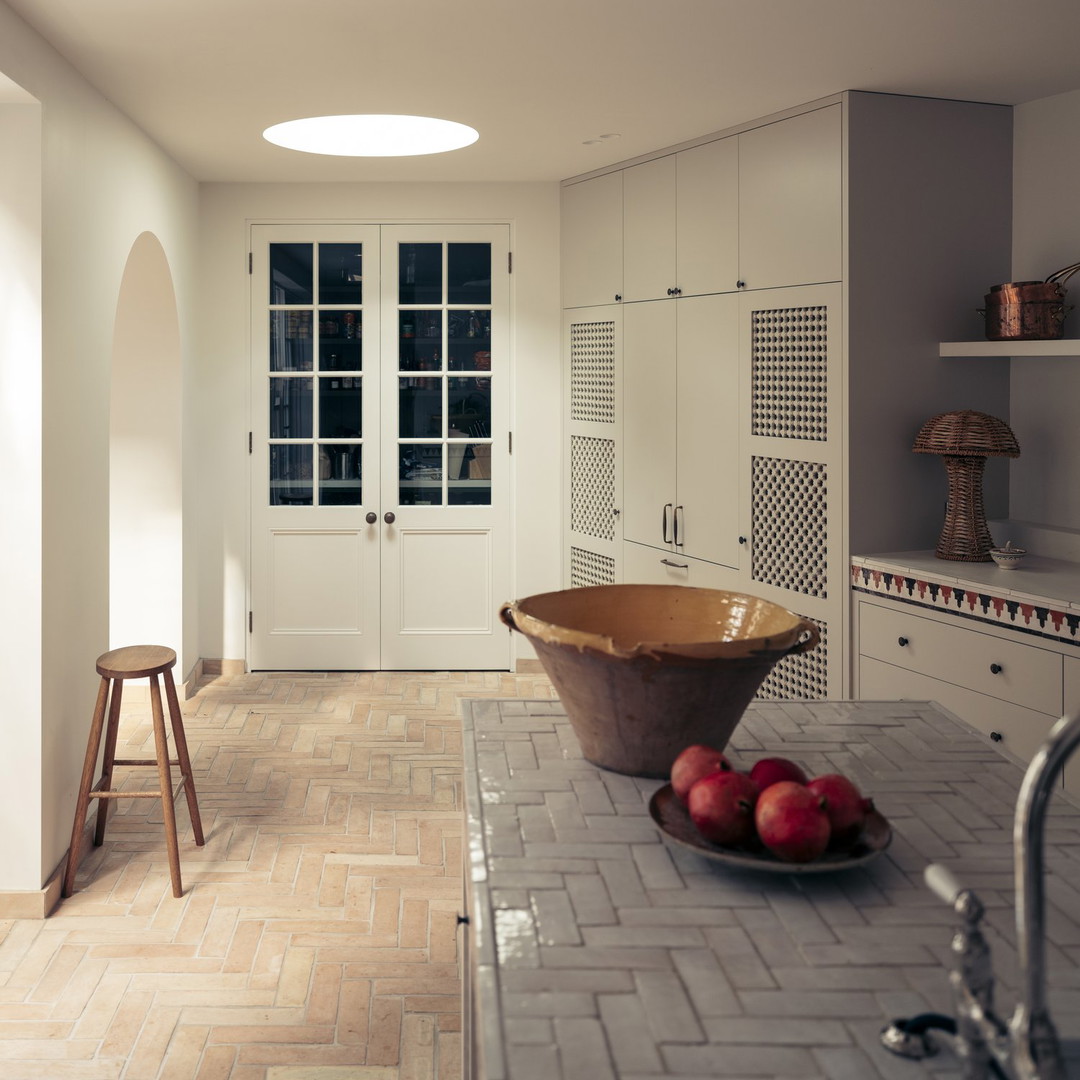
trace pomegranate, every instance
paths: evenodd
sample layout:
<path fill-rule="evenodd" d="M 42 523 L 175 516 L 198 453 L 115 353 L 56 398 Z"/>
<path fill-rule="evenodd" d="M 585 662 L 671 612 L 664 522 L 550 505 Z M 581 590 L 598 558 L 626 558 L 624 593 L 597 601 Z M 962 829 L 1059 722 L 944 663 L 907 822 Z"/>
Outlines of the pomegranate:
<path fill-rule="evenodd" d="M 703 744 L 694 744 L 685 748 L 674 761 L 671 771 L 671 782 L 674 793 L 682 803 L 686 804 L 690 789 L 697 780 L 710 773 L 731 770 L 732 766 L 727 757 L 719 750 Z"/>
<path fill-rule="evenodd" d="M 829 847 L 836 848 L 850 847 L 857 839 L 862 830 L 867 812 L 873 805 L 871 801 L 864 798 L 854 783 L 841 774 L 825 774 L 809 781 L 806 786 L 808 790 L 824 799 L 824 809 L 829 819 L 831 831 Z"/>
<path fill-rule="evenodd" d="M 691 819 L 703 837 L 719 845 L 734 846 L 749 844 L 754 838 L 754 809 L 759 790 L 756 783 L 744 773 L 729 770 L 713 772 L 697 780 L 690 789 L 688 807 Z"/>
<path fill-rule="evenodd" d="M 811 861 L 825 852 L 829 842 L 831 830 L 828 816 L 823 806 L 824 799 L 800 783 L 782 780 L 769 786 L 760 793 L 755 809 L 755 823 L 759 838 L 768 850 L 782 860 L 799 863 Z"/>
<path fill-rule="evenodd" d="M 790 781 L 805 785 L 808 778 L 803 769 L 796 763 L 782 757 L 773 757 L 759 760 L 752 767 L 749 774 L 762 791 L 775 783 L 783 781 Z"/>

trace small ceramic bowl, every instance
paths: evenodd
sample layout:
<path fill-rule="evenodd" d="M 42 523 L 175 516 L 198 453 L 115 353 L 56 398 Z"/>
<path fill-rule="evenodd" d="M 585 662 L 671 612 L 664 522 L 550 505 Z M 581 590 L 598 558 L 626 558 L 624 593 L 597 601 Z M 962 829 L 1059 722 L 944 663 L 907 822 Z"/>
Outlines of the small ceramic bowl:
<path fill-rule="evenodd" d="M 1005 569 L 1014 569 L 1019 566 L 1027 554 L 1027 549 L 1013 547 L 1009 544 L 1004 548 L 991 548 L 989 554 L 998 567 Z"/>

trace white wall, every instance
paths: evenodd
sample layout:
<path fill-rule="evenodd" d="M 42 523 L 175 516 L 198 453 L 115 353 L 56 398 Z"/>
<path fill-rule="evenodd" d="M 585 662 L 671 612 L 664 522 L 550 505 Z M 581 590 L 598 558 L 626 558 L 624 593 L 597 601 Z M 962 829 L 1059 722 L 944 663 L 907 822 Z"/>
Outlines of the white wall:
<path fill-rule="evenodd" d="M 1037 280 L 1080 259 L 1080 90 L 1015 107 L 1014 118 L 1013 280 Z M 1010 518 L 1080 531 L 1080 449 L 1076 437 L 1080 405 L 1080 357 L 1052 359 L 1012 359 L 1010 422 L 1021 446 L 1021 457 L 1012 464 Z M 1065 336 L 1080 339 L 1080 273 L 1070 280 L 1068 302 L 1078 307 L 1065 321 Z"/>
<path fill-rule="evenodd" d="M 152 232 L 164 248 L 176 288 L 183 353 L 190 354 L 193 316 L 191 297 L 196 236 L 197 189 L 195 183 L 95 90 L 0 0 L 0 71 L 43 104 L 42 120 L 40 165 L 43 232 L 39 356 L 21 355 L 20 365 L 41 364 L 41 440 L 28 451 L 41 461 L 42 476 L 40 517 L 24 522 L 28 537 L 41 528 L 41 571 L 33 599 L 17 612 L 22 636 L 3 656 L 0 677 L 7 688 L 24 681 L 40 695 L 40 705 L 0 724 L 0 761 L 10 757 L 24 766 L 13 788 L 0 785 L 0 891 L 38 890 L 65 854 L 96 685 L 95 658 L 108 648 L 109 468 L 109 405 L 113 334 L 121 279 L 131 248 L 141 233 Z M 40 767 L 20 755 L 28 738 L 39 746 Z M 32 853 L 14 839 L 21 829 L 34 836 Z M 5 144 L 4 174 L 18 169 Z"/>
<path fill-rule="evenodd" d="M 208 184 L 201 187 L 201 346 L 191 399 L 200 453 L 198 482 L 199 646 L 203 657 L 239 660 L 246 657 L 249 467 L 246 439 L 249 428 L 249 322 L 248 227 L 251 222 L 510 222 L 514 266 L 512 278 L 514 479 L 516 491 L 513 593 L 516 597 L 560 587 L 559 409 L 560 394 L 558 262 L 558 186 L 554 184 Z M 531 648 L 514 636 L 519 655 L 532 656 Z"/>

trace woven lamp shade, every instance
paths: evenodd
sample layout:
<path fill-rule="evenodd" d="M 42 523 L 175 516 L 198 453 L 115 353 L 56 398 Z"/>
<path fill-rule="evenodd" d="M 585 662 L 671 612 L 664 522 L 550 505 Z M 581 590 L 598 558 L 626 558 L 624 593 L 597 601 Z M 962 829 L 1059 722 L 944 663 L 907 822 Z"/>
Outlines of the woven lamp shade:
<path fill-rule="evenodd" d="M 939 414 L 926 421 L 918 433 L 913 448 L 913 452 L 939 454 L 944 460 L 948 482 L 946 518 L 935 553 L 938 558 L 959 561 L 992 561 L 989 551 L 993 544 L 986 520 L 982 492 L 982 480 L 986 457 L 992 456 L 1018 457 L 1021 451 L 1014 434 L 1005 422 L 987 414 L 971 410 Z"/>

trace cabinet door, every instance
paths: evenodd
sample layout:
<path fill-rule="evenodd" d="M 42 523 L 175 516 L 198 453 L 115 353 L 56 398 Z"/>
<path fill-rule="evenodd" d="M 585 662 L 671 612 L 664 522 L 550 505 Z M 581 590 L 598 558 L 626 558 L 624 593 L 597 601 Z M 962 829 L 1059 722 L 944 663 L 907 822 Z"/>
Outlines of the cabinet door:
<path fill-rule="evenodd" d="M 677 503 L 675 507 L 673 537 L 678 552 L 732 567 L 738 566 L 741 548 L 739 544 L 739 295 L 727 294 L 682 298 L 676 301 L 678 382 L 676 426 L 677 464 Z"/>
<path fill-rule="evenodd" d="M 623 244 L 624 260 L 624 300 L 631 301 L 656 299 L 670 296 L 677 284 L 675 250 L 676 228 L 676 160 L 673 155 L 628 168 L 623 172 L 624 218 Z"/>
<path fill-rule="evenodd" d="M 561 237 L 562 255 L 562 307 L 570 307 L 615 303 L 622 292 L 623 226 L 623 173 L 615 172 L 567 186 L 562 191 Z"/>
<path fill-rule="evenodd" d="M 675 355 L 677 302 L 657 301 L 623 306 L 623 430 L 624 538 L 655 546 L 667 546 L 671 541 L 676 493 L 676 419 L 677 376 Z"/>
<path fill-rule="evenodd" d="M 757 289 L 835 281 L 842 277 L 842 153 L 840 105 L 835 105 L 786 119 L 739 135 L 740 275 L 747 289 Z"/>
<path fill-rule="evenodd" d="M 676 282 L 682 296 L 733 291 L 739 277 L 738 250 L 738 138 L 730 137 L 682 151 L 676 155 L 676 204 L 677 212 L 676 243 L 677 255 Z"/>

